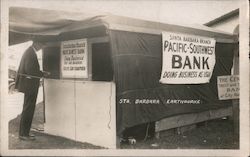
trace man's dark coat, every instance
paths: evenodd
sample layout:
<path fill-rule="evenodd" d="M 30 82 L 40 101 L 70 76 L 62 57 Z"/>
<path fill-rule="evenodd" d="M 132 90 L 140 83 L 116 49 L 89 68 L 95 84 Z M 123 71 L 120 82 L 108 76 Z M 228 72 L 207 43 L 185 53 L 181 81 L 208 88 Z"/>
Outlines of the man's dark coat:
<path fill-rule="evenodd" d="M 15 87 L 20 92 L 27 93 L 32 93 L 37 92 L 38 88 L 39 88 L 40 80 L 40 79 L 36 77 L 42 77 L 43 75 L 43 74 L 40 70 L 40 68 L 37 57 L 36 53 L 32 47 L 29 47 L 24 53 L 21 60 L 17 74 L 16 82 Z"/>

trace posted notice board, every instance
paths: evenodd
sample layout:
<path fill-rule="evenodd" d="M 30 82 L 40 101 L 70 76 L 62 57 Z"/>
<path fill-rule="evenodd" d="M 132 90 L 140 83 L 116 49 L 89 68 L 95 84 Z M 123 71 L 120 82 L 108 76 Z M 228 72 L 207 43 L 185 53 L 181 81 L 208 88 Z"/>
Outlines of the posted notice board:
<path fill-rule="evenodd" d="M 77 40 L 63 41 L 61 44 L 61 74 L 62 78 L 88 78 L 88 67 L 87 60 L 88 62 L 87 54 L 88 56 L 87 47 L 87 39 L 81 39 Z"/>
<path fill-rule="evenodd" d="M 239 75 L 229 75 L 225 76 L 218 76 L 217 78 L 218 94 L 219 100 L 237 99 L 239 99 L 240 86 L 239 85 Z"/>
<path fill-rule="evenodd" d="M 176 33 L 168 32 L 162 32 L 162 51 L 163 55 L 162 60 L 162 70 L 160 82 L 166 84 L 193 84 L 208 83 L 212 75 L 213 70 L 215 65 L 215 43 L 216 43 L 215 39 L 211 38 L 192 35 Z"/>

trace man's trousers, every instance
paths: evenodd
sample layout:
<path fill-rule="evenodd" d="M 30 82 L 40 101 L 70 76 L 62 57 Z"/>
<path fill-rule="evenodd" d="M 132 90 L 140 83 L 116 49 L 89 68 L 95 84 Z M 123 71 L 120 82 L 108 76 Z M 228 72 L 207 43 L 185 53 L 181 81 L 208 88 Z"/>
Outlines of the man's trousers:
<path fill-rule="evenodd" d="M 35 106 L 36 106 L 36 102 L 38 91 L 38 89 L 36 92 L 32 93 L 24 93 L 24 99 L 23 110 L 21 116 L 19 131 L 19 136 L 29 136 L 29 134 L 33 118 L 34 114 Z"/>

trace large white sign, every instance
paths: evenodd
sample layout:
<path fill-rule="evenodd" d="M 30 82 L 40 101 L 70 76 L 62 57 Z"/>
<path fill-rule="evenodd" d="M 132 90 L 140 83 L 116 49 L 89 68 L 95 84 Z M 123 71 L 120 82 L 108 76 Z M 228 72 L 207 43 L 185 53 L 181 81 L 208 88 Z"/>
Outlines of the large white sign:
<path fill-rule="evenodd" d="M 163 58 L 162 65 L 162 70 L 160 82 L 168 84 L 196 84 L 205 83 L 209 82 L 210 78 L 211 78 L 215 63 L 215 39 L 211 38 L 204 37 L 184 34 L 180 34 L 168 32 L 163 32 L 162 37 L 162 47 L 163 53 L 162 60 Z"/>
<path fill-rule="evenodd" d="M 61 74 L 63 78 L 87 78 L 88 76 L 87 57 L 87 40 L 85 39 L 81 39 L 79 40 L 75 40 L 65 41 L 61 43 Z"/>
<path fill-rule="evenodd" d="M 219 100 L 238 99 L 239 99 L 239 93 L 240 89 L 239 84 L 239 75 L 230 75 L 228 76 L 219 76 L 217 77 L 218 93 Z"/>

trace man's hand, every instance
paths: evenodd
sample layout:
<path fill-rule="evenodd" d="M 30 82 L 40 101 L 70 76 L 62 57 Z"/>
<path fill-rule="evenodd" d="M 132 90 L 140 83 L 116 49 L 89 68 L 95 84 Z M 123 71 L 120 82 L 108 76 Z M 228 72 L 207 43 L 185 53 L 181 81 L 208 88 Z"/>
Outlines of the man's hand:
<path fill-rule="evenodd" d="M 43 71 L 44 78 L 45 77 L 46 77 L 50 75 L 52 73 L 45 71 Z"/>

